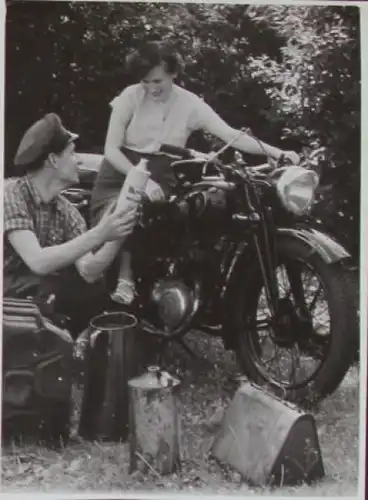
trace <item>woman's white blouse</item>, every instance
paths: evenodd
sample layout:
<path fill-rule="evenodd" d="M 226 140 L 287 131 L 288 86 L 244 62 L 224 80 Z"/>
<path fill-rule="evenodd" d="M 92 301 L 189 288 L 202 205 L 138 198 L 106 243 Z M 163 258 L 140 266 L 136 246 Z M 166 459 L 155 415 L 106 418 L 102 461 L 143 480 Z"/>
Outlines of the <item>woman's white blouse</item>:
<path fill-rule="evenodd" d="M 144 87 L 140 83 L 125 88 L 119 95 L 112 100 L 110 104 L 113 109 L 121 118 L 122 124 L 129 124 L 124 126 L 125 133 L 120 145 L 136 151 L 149 153 L 158 151 L 162 144 L 167 144 L 184 147 L 191 133 L 195 130 L 204 130 L 210 133 L 214 133 L 214 125 L 218 132 L 218 127 L 227 126 L 208 104 L 191 92 L 174 84 L 168 101 L 153 100 L 145 91 Z"/>

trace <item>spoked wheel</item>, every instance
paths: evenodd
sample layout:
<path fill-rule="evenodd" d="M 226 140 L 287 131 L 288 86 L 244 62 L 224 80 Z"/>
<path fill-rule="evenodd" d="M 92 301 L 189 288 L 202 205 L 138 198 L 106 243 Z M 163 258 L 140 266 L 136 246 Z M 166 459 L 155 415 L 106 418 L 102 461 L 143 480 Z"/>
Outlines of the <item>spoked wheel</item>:
<path fill-rule="evenodd" d="M 281 241 L 278 247 L 278 264 L 276 270 L 277 285 L 279 298 L 276 312 L 270 306 L 261 278 L 252 293 L 240 294 L 246 302 L 246 306 L 238 304 L 237 324 L 239 361 L 248 376 L 257 383 L 267 384 L 282 397 L 300 403 L 315 403 L 335 390 L 341 382 L 351 364 L 357 344 L 356 335 L 356 313 L 347 274 L 339 264 L 326 264 L 317 253 L 311 253 L 305 245 L 296 240 Z"/>

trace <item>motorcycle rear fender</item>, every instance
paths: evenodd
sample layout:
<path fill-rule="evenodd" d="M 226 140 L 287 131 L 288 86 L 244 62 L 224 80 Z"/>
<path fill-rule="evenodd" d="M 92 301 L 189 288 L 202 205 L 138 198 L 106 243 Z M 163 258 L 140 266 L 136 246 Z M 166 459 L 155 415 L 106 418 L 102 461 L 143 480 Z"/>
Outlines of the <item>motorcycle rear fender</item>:
<path fill-rule="evenodd" d="M 326 234 L 312 228 L 305 228 L 302 227 L 298 228 L 277 228 L 277 235 L 278 239 L 295 239 L 302 242 L 310 248 L 311 253 L 315 252 L 328 264 L 332 264 L 351 257 L 345 248 Z"/>

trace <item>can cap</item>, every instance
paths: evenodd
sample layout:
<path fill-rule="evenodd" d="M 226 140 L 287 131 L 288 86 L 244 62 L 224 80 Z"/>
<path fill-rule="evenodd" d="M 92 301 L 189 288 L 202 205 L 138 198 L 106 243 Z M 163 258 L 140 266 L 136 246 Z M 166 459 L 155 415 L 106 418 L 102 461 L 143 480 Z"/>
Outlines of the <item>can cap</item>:
<path fill-rule="evenodd" d="M 162 388 L 173 387 L 177 386 L 180 382 L 180 380 L 174 377 L 167 372 L 160 369 L 160 367 L 155 365 L 147 366 L 147 372 L 140 376 L 129 381 L 128 385 L 135 388 L 146 389 L 157 389 Z"/>
<path fill-rule="evenodd" d="M 147 169 L 148 160 L 146 158 L 142 158 L 136 166 L 135 169 L 142 172 L 147 172 L 150 176 L 150 174 Z"/>

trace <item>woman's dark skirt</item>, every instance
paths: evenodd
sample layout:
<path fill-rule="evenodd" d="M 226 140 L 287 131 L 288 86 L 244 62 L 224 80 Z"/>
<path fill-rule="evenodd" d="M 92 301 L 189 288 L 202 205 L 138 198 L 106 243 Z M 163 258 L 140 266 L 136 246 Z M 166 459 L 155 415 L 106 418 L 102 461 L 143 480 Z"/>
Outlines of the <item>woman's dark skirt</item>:
<path fill-rule="evenodd" d="M 111 204 L 115 203 L 125 180 L 126 175 L 117 171 L 106 158 L 104 158 L 92 192 L 91 203 L 91 225 L 94 226 L 98 223 L 106 210 Z M 167 198 L 176 184 L 176 180 L 171 167 L 172 158 L 159 154 L 141 154 L 125 148 L 120 149 L 133 165 L 137 165 L 142 158 L 148 159 L 147 168 L 151 174 L 151 179 L 159 184 Z M 137 258 L 142 250 L 146 246 L 141 242 L 142 234 L 137 227 L 124 243 L 124 249 L 131 252 Z M 108 290 L 113 290 L 116 285 L 120 264 L 120 256 L 118 255 L 109 267 L 105 276 L 105 282 Z"/>
<path fill-rule="evenodd" d="M 116 170 L 108 160 L 104 158 L 92 192 L 91 203 L 91 224 L 96 226 L 108 206 L 116 201 L 125 180 L 126 175 Z M 161 154 L 148 154 L 135 152 L 126 148 L 121 148 L 122 152 L 135 167 L 143 157 L 148 160 L 147 168 L 151 174 L 151 179 L 159 184 L 167 198 L 176 184 L 176 180 L 171 167 L 172 158 Z"/>

